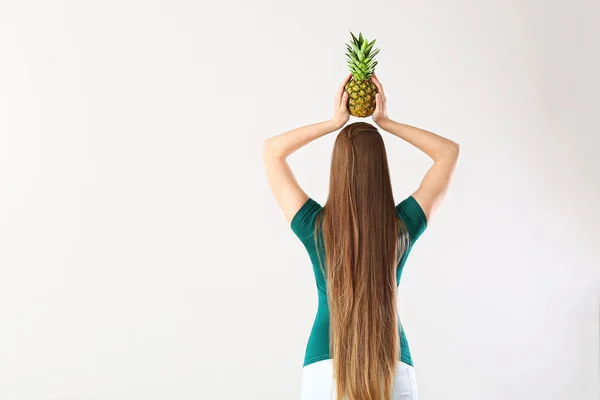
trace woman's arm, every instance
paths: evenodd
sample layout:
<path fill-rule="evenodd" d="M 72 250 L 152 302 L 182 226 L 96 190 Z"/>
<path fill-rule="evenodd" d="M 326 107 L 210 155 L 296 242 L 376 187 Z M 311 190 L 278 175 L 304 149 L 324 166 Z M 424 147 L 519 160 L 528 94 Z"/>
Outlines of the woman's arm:
<path fill-rule="evenodd" d="M 297 150 L 318 138 L 339 129 L 341 126 L 332 119 L 301 127 L 291 130 L 269 138 L 265 139 L 263 145 L 263 157 L 282 158 L 284 159 Z"/>
<path fill-rule="evenodd" d="M 291 224 L 292 218 L 301 207 L 307 200 L 309 196 L 305 193 L 297 181 L 287 161 L 287 157 L 293 152 L 316 139 L 338 129 L 338 125 L 331 120 L 317 123 L 295 129 L 267 139 L 263 143 L 263 158 L 269 186 L 278 204 L 282 210 L 287 221 Z"/>
<path fill-rule="evenodd" d="M 291 223 L 293 217 L 309 197 L 302 189 L 298 183 L 286 160 L 288 156 L 300 148 L 318 138 L 341 128 L 349 120 L 349 113 L 346 106 L 348 96 L 343 87 L 352 75 L 349 75 L 340 86 L 335 97 L 334 117 L 330 120 L 316 123 L 291 130 L 264 140 L 263 146 L 263 158 L 269 185 L 288 222 Z"/>
<path fill-rule="evenodd" d="M 394 121 L 387 116 L 386 98 L 380 81 L 375 75 L 372 79 L 378 88 L 378 92 L 376 96 L 376 109 L 373 115 L 373 119 L 380 128 L 393 134 L 418 148 L 426 154 L 434 161 L 434 165 L 427 171 L 419 187 L 412 195 L 422 208 L 426 215 L 428 222 L 437 211 L 443 200 L 453 178 L 459 155 L 459 146 L 456 142 L 426 130 Z"/>

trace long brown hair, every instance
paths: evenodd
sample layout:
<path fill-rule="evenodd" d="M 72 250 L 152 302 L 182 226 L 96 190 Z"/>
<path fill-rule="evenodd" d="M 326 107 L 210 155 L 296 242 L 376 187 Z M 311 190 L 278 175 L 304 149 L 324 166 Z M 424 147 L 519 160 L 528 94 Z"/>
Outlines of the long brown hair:
<path fill-rule="evenodd" d="M 396 368 L 400 354 L 396 274 L 399 261 L 407 246 L 406 228 L 396 215 L 388 164 L 383 138 L 374 126 L 365 122 L 355 122 L 344 127 L 337 136 L 332 154 L 329 195 L 322 211 L 318 216 L 316 227 L 322 226 L 322 239 L 325 252 L 325 267 L 321 260 L 321 267 L 326 277 L 330 317 L 330 346 L 337 396 L 336 400 L 386 400 L 391 398 Z"/>

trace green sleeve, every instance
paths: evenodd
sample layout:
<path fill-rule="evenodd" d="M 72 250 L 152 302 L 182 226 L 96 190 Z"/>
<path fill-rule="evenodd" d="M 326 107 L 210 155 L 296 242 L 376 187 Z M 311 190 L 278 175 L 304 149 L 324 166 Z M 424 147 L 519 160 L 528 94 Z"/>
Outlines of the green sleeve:
<path fill-rule="evenodd" d="M 411 195 L 396 205 L 396 210 L 398 215 L 403 221 L 407 227 L 410 236 L 413 242 L 417 240 L 425 230 L 427 226 L 427 220 L 424 212 L 420 205 L 412 195 Z"/>
<path fill-rule="evenodd" d="M 313 236 L 315 223 L 315 217 L 322 208 L 320 204 L 313 199 L 309 197 L 299 210 L 295 214 L 291 222 L 291 229 L 299 239 L 303 241 Z"/>

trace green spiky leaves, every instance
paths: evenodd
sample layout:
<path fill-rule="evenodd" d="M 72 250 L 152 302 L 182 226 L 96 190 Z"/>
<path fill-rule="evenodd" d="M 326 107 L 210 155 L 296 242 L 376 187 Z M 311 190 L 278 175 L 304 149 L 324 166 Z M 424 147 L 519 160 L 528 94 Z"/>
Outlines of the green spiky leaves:
<path fill-rule="evenodd" d="M 351 32 L 350 32 L 352 39 L 346 46 L 347 50 L 346 54 L 348 67 L 355 80 L 362 81 L 370 78 L 374 72 L 377 62 L 374 57 L 379 53 L 380 49 L 373 50 L 375 39 L 370 42 L 360 33 L 358 38 Z"/>

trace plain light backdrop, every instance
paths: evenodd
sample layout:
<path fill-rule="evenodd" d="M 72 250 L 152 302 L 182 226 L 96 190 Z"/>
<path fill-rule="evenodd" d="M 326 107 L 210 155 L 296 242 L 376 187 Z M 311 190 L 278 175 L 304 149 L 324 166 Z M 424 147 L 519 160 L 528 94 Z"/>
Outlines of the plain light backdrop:
<path fill-rule="evenodd" d="M 390 117 L 440 134 L 461 144 L 462 155 L 446 201 L 409 256 L 399 291 L 400 314 L 412 350 L 421 400 L 571 399 L 594 400 L 600 397 L 599 316 L 600 288 L 598 124 L 600 5 L 594 1 L 456 1 L 417 2 L 122 1 L 0 1 L 0 399 L 33 399 L 299 399 L 302 359 L 316 309 L 316 290 L 308 255 L 287 224 L 268 187 L 260 150 L 264 138 L 332 117 L 334 92 L 347 73 L 344 54 L 350 31 L 363 33 L 381 48 L 377 71 L 386 91 Z M 336 132 L 313 142 L 287 159 L 304 190 L 323 205 L 327 197 L 330 157 Z M 425 154 L 383 131 L 397 202 L 414 191 L 432 162 Z"/>

